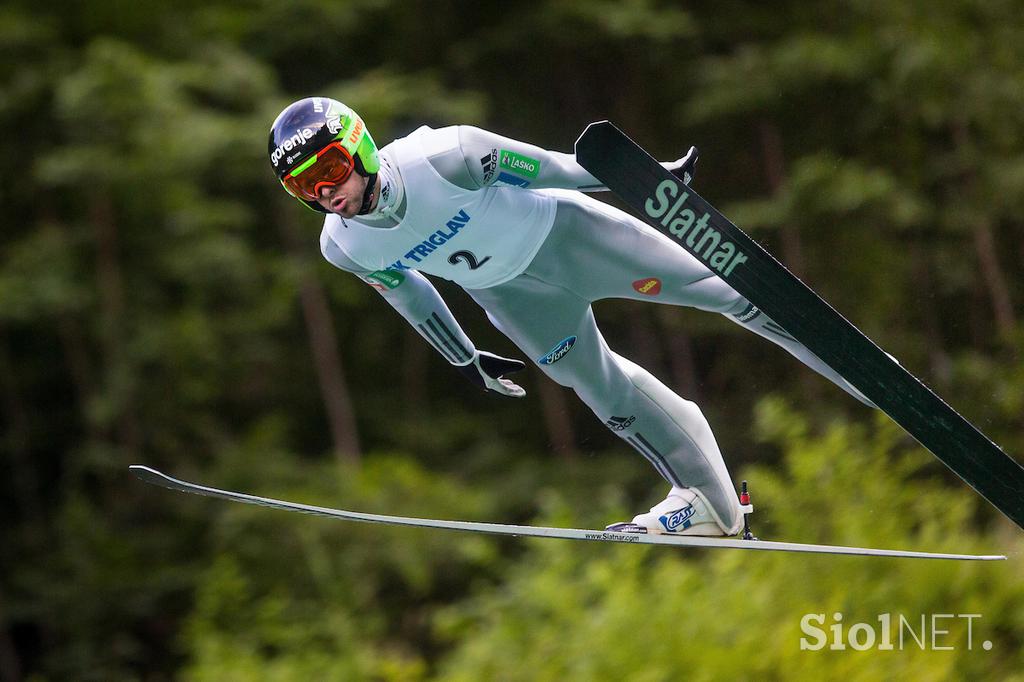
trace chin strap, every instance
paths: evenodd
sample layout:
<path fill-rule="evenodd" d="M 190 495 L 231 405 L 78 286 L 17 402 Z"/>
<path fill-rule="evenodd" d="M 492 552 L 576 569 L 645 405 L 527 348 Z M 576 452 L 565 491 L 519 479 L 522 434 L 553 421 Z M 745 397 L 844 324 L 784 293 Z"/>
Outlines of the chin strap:
<path fill-rule="evenodd" d="M 375 196 L 375 191 L 377 176 L 376 172 L 367 176 L 368 180 L 366 188 L 363 195 L 363 200 L 358 215 L 364 215 L 369 212 Z"/>
<path fill-rule="evenodd" d="M 358 174 L 367 178 L 368 180 L 363 196 L 363 200 L 357 215 L 364 215 L 369 212 L 375 196 L 375 192 L 377 177 L 377 172 L 371 173 L 367 172 L 362 160 L 357 153 L 354 157 L 354 169 Z"/>

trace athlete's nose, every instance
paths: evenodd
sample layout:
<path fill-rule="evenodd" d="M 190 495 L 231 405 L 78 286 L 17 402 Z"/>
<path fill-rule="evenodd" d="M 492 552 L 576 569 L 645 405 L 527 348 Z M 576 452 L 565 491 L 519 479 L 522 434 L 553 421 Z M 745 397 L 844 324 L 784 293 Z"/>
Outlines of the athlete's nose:
<path fill-rule="evenodd" d="M 336 187 L 334 184 L 324 184 L 319 190 L 319 194 L 321 198 L 327 199 L 331 199 Z"/>

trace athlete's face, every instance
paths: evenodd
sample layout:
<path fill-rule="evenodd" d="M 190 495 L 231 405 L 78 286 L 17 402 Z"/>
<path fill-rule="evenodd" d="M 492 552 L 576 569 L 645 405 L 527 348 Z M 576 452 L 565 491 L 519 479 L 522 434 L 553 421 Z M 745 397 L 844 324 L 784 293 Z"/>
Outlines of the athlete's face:
<path fill-rule="evenodd" d="M 346 218 L 351 218 L 355 216 L 361 207 L 368 178 L 352 171 L 347 178 L 340 184 L 321 187 L 317 202 L 326 210 Z"/>

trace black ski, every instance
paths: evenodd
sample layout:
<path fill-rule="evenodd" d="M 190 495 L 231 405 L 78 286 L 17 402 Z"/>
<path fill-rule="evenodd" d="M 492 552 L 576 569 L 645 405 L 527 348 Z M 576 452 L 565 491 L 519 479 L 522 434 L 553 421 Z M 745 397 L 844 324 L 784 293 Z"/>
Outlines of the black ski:
<path fill-rule="evenodd" d="M 864 394 L 940 460 L 1016 524 L 1024 529 L 1024 469 L 913 375 L 898 364 L 760 246 L 611 123 L 606 121 L 590 124 L 575 144 L 577 161 L 628 204 L 640 217 L 690 252 Z"/>

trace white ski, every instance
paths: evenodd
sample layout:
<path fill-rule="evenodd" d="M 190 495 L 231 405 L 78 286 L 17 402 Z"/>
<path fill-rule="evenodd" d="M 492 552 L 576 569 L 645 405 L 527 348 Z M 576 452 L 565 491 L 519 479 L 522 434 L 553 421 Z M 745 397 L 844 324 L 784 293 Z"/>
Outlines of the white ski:
<path fill-rule="evenodd" d="M 1005 560 L 1006 556 L 953 554 L 838 546 L 708 537 L 612 532 L 604 530 L 590 530 L 415 518 L 347 511 L 284 501 L 214 488 L 179 480 L 146 466 L 133 465 L 129 468 L 138 478 L 148 483 L 177 491 L 284 510 L 345 520 L 517 536 L 525 536 L 641 544 L 650 544 L 692 547 L 743 549 L 752 550 L 929 559 L 978 560 Z"/>

